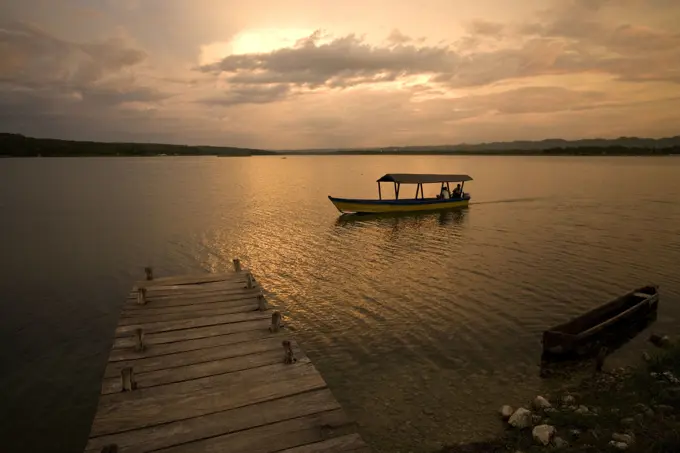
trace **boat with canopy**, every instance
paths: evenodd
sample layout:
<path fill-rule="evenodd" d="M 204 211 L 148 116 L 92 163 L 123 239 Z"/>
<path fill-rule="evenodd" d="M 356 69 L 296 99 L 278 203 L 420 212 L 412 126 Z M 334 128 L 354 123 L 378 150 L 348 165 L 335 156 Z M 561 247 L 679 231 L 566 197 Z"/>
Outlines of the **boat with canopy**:
<path fill-rule="evenodd" d="M 330 196 L 328 198 L 341 213 L 368 214 L 425 211 L 433 211 L 464 207 L 469 204 L 470 194 L 463 191 L 465 182 L 474 179 L 468 175 L 458 174 L 451 175 L 433 174 L 386 174 L 377 180 L 379 199 L 358 199 L 338 198 Z M 425 198 L 423 184 L 440 184 L 440 194 L 432 198 Z M 402 185 L 415 185 L 416 189 L 414 198 L 400 198 Z M 394 198 L 383 198 L 382 191 L 382 183 L 393 183 L 394 191 Z M 451 191 L 451 184 L 461 183 L 455 189 Z"/>

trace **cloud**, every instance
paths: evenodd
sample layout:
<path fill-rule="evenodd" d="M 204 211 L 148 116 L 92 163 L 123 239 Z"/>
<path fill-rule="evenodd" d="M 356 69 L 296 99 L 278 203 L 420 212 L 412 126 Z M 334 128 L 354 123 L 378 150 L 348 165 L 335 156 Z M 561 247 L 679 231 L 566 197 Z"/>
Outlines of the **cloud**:
<path fill-rule="evenodd" d="M 200 67 L 201 72 L 227 75 L 226 81 L 243 84 L 261 84 L 286 83 L 297 86 L 316 88 L 326 85 L 336 87 L 344 87 L 384 81 L 393 81 L 397 78 L 422 73 L 436 73 L 453 69 L 457 56 L 446 46 L 418 46 L 411 44 L 402 44 L 386 46 L 372 46 L 354 34 L 350 34 L 321 44 L 318 35 L 313 35 L 291 48 L 280 49 L 269 53 L 242 55 L 230 55 L 218 62 Z"/>
<path fill-rule="evenodd" d="M 500 37 L 503 33 L 507 25 L 502 23 L 497 22 L 493 22 L 481 19 L 476 19 L 466 25 L 467 32 L 474 36 L 480 35 L 496 37 Z"/>
<path fill-rule="evenodd" d="M 34 25 L 19 22 L 0 24 L 0 81 L 23 85 L 39 85 L 61 83 L 79 86 L 84 84 L 93 83 L 107 75 L 138 64 L 144 61 L 147 56 L 145 52 L 128 46 L 120 39 L 113 39 L 102 42 L 82 44 L 69 42 L 52 36 Z"/>
<path fill-rule="evenodd" d="M 241 104 L 264 104 L 273 102 L 284 99 L 290 93 L 290 86 L 283 84 L 258 87 L 260 86 L 233 86 L 224 94 L 217 97 L 213 97 L 201 100 L 200 102 L 210 105 L 230 106 Z"/>

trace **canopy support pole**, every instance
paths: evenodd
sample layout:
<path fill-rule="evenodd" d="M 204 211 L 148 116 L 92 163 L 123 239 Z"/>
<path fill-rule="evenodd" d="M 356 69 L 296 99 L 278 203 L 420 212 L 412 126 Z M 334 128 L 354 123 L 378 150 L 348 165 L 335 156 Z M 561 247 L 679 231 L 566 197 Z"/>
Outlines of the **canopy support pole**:
<path fill-rule="evenodd" d="M 382 200 L 381 189 L 381 185 L 380 181 L 378 181 L 378 185 L 379 199 Z"/>
<path fill-rule="evenodd" d="M 397 201 L 399 199 L 400 183 L 397 183 L 396 190 L 396 197 Z"/>
<path fill-rule="evenodd" d="M 464 182 L 466 181 L 462 181 L 461 186 L 461 190 L 460 197 L 462 198 L 464 193 L 463 190 L 464 186 Z"/>

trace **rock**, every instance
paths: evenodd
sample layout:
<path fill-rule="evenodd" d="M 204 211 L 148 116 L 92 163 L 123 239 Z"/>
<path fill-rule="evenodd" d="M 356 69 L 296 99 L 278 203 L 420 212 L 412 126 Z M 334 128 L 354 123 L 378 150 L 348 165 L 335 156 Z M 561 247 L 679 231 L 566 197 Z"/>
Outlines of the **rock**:
<path fill-rule="evenodd" d="M 612 435 L 612 440 L 616 442 L 621 442 L 625 443 L 629 445 L 632 444 L 633 440 L 632 436 L 628 434 L 615 433 L 613 434 Z"/>
<path fill-rule="evenodd" d="M 568 442 L 563 439 L 560 437 L 555 437 L 553 440 L 553 445 L 557 448 L 559 449 L 564 448 L 568 446 Z"/>
<path fill-rule="evenodd" d="M 540 425 L 542 421 L 542 417 L 539 415 L 536 414 L 532 415 L 532 424 L 535 425 Z"/>
<path fill-rule="evenodd" d="M 641 414 L 647 417 L 652 417 L 655 415 L 653 410 L 646 405 L 641 403 L 636 404 L 632 407 Z"/>
<path fill-rule="evenodd" d="M 627 444 L 623 442 L 617 442 L 612 440 L 612 441 L 609 442 L 609 445 L 616 449 L 621 451 L 629 449 L 628 448 L 628 444 Z"/>
<path fill-rule="evenodd" d="M 636 421 L 634 418 L 630 417 L 626 418 L 625 418 L 620 421 L 621 425 L 626 426 L 626 427 L 634 425 Z"/>
<path fill-rule="evenodd" d="M 634 417 L 635 421 L 638 423 L 643 423 L 644 421 L 644 415 L 642 414 L 636 414 Z"/>
<path fill-rule="evenodd" d="M 562 399 L 562 404 L 566 406 L 574 406 L 576 402 L 576 400 L 574 396 L 570 395 L 565 395 Z"/>
<path fill-rule="evenodd" d="M 655 405 L 653 408 L 657 413 L 666 414 L 672 413 L 674 411 L 674 407 L 673 406 L 661 404 L 662 405 Z"/>
<path fill-rule="evenodd" d="M 559 410 L 554 407 L 549 407 L 544 410 L 544 413 L 548 414 L 552 414 L 558 412 L 558 411 Z"/>
<path fill-rule="evenodd" d="M 515 411 L 512 407 L 508 405 L 505 405 L 501 407 L 499 412 L 503 420 L 508 420 L 512 415 Z"/>
<path fill-rule="evenodd" d="M 574 412 L 578 414 L 585 414 L 589 413 L 589 408 L 588 410 L 587 406 L 582 405 L 578 407 Z"/>
<path fill-rule="evenodd" d="M 534 400 L 532 404 L 534 408 L 538 410 L 544 409 L 552 407 L 551 403 L 546 399 L 542 396 L 538 395 Z"/>
<path fill-rule="evenodd" d="M 581 431 L 577 429 L 571 429 L 569 432 L 572 437 L 577 438 L 581 435 Z"/>
<path fill-rule="evenodd" d="M 613 414 L 618 414 L 620 413 L 620 409 L 618 408 L 613 408 L 609 411 Z"/>
<path fill-rule="evenodd" d="M 543 424 L 545 425 L 539 425 L 533 428 L 532 432 L 532 436 L 535 441 L 547 447 L 555 433 L 556 430 L 554 426 Z"/>
<path fill-rule="evenodd" d="M 653 378 L 658 378 L 659 376 L 659 374 L 655 372 L 651 372 L 650 375 Z"/>
<path fill-rule="evenodd" d="M 529 428 L 532 424 L 532 415 L 530 411 L 524 408 L 518 408 L 511 416 L 508 421 L 509 424 L 514 427 L 520 429 Z"/>
<path fill-rule="evenodd" d="M 680 380 L 669 371 L 665 371 L 667 372 L 663 372 L 662 374 L 667 380 L 673 384 L 679 384 L 680 382 Z"/>
<path fill-rule="evenodd" d="M 654 345 L 661 348 L 666 348 L 670 346 L 671 342 L 670 338 L 666 335 L 660 336 L 655 334 L 651 334 L 649 338 L 649 341 Z"/>
<path fill-rule="evenodd" d="M 652 358 L 648 352 L 644 351 L 642 354 L 642 359 L 646 362 L 650 362 Z"/>

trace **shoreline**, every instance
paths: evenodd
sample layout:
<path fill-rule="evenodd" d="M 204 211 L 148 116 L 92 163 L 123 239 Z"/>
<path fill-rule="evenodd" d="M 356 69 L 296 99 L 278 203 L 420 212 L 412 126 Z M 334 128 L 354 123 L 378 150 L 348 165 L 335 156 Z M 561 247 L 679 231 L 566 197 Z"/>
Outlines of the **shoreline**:
<path fill-rule="evenodd" d="M 597 372 L 593 365 L 593 373 L 575 385 L 567 386 L 553 394 L 535 397 L 534 401 L 516 409 L 503 405 L 501 418 L 506 421 L 506 428 L 503 433 L 486 441 L 446 446 L 435 453 L 536 453 L 550 451 L 558 451 L 566 453 L 618 451 L 654 453 L 680 452 L 680 342 L 671 343 L 665 336 L 663 349 L 652 355 L 643 352 L 643 362 L 636 366 Z"/>

